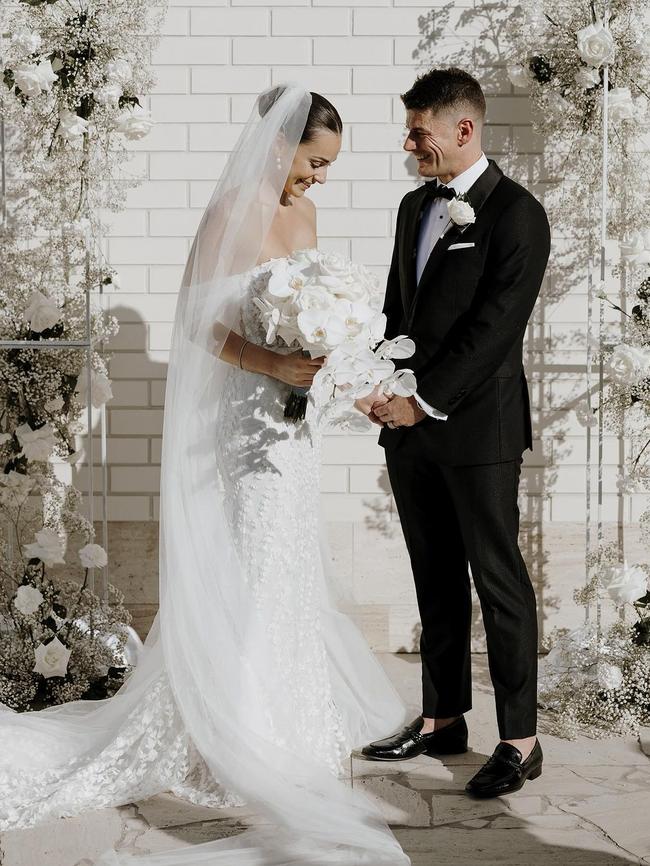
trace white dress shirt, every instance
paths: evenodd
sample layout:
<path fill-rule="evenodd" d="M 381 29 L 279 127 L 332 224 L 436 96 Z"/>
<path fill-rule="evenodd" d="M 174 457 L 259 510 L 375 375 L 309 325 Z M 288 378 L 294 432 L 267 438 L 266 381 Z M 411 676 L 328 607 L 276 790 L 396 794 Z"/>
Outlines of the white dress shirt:
<path fill-rule="evenodd" d="M 442 237 L 449 222 L 448 209 L 448 199 L 440 198 L 431 201 L 427 204 L 421 220 L 417 246 L 416 271 L 417 282 L 419 282 L 427 262 L 436 243 Z M 478 160 L 471 166 L 451 180 L 446 186 L 452 189 L 456 195 L 461 195 L 469 190 L 488 167 L 489 163 L 486 156 L 482 153 Z M 428 404 L 416 392 L 414 396 L 420 407 L 429 415 L 438 420 L 447 420 L 448 416 Z M 437 185 L 444 186 L 435 180 L 431 182 Z"/>

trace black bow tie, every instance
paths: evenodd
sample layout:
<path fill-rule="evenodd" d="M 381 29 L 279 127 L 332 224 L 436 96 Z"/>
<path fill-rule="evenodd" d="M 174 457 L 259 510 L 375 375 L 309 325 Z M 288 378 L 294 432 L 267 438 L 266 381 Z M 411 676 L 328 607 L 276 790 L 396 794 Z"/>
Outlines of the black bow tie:
<path fill-rule="evenodd" d="M 424 184 L 427 198 L 433 200 L 440 198 L 450 200 L 456 197 L 456 192 L 450 187 L 438 183 L 434 181 L 435 182 L 429 182 Z"/>

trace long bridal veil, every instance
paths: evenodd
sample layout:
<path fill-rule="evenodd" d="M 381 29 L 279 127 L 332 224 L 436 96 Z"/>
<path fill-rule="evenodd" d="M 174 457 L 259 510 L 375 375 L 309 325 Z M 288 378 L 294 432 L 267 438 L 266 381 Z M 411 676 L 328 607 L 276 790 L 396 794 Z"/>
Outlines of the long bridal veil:
<path fill-rule="evenodd" d="M 161 601 L 159 616 L 146 643 L 145 654 L 126 685 L 109 702 L 78 702 L 33 714 L 0 714 L 0 818 L 31 804 L 12 802 L 12 782 L 35 773 L 50 796 L 59 798 L 59 814 L 68 814 L 64 770 L 82 774 L 114 746 L 127 722 L 146 705 L 151 713 L 151 694 L 166 680 L 174 701 L 165 711 L 179 714 L 190 739 L 218 784 L 255 808 L 260 817 L 257 827 L 238 836 L 135 859 L 111 853 L 102 862 L 113 864 L 267 866 L 410 864 L 377 810 L 363 794 L 333 776 L 327 769 L 298 755 L 276 734 L 286 728 L 281 679 L 270 661 L 268 629 L 255 606 L 228 524 L 229 478 L 220 472 L 218 422 L 227 367 L 217 356 L 230 328 L 237 329 L 247 271 L 256 266 L 308 116 L 311 95 L 295 84 L 261 94 L 204 213 L 187 262 L 176 311 L 165 398 L 161 490 L 160 579 Z M 358 745 L 387 734 L 402 722 L 405 709 L 363 639 L 345 616 L 336 611 L 324 573 L 321 582 L 321 623 L 328 654 L 334 700 L 345 725 L 348 742 Z M 155 793 L 155 778 L 133 790 L 132 799 Z M 97 780 L 98 805 L 107 804 L 101 797 L 101 780 Z"/>

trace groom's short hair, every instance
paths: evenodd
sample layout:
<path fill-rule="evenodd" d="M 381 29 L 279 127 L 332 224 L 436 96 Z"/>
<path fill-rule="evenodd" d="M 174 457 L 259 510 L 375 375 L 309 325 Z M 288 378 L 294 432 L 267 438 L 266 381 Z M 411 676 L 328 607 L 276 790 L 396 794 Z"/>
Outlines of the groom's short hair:
<path fill-rule="evenodd" d="M 407 110 L 423 110 L 430 109 L 434 115 L 443 110 L 452 110 L 466 106 L 470 107 L 482 121 L 486 113 L 486 102 L 481 86 L 475 78 L 460 68 L 452 67 L 447 69 L 432 69 L 418 77 L 413 85 L 401 98 Z"/>

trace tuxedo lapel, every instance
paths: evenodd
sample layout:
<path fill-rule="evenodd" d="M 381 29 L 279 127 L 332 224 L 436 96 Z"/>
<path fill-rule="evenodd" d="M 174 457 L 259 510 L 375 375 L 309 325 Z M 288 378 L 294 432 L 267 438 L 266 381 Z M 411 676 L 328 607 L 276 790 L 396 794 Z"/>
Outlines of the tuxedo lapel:
<path fill-rule="evenodd" d="M 403 309 L 407 312 L 410 308 L 415 294 L 417 281 L 416 276 L 417 244 L 421 222 L 427 200 L 426 188 L 422 186 L 417 190 L 411 201 L 411 210 L 405 222 L 405 228 L 402 239 L 403 245 L 400 254 L 406 264 L 406 281 L 401 284 Z"/>
<path fill-rule="evenodd" d="M 411 256 L 412 266 L 408 289 L 408 297 L 409 305 L 404 308 L 408 310 L 408 322 L 411 324 L 422 286 L 429 282 L 440 264 L 448 248 L 463 232 L 467 228 L 472 226 L 461 227 L 451 222 L 446 229 L 443 236 L 436 242 L 428 259 L 420 279 L 416 287 L 416 269 L 417 241 L 425 196 L 420 200 L 414 198 L 414 202 L 419 201 L 419 208 L 412 222 L 414 229 L 414 235 L 411 242 L 413 251 Z M 488 167 L 468 191 L 466 197 L 477 215 L 503 175 L 502 172 L 493 160 L 489 160 Z"/>

